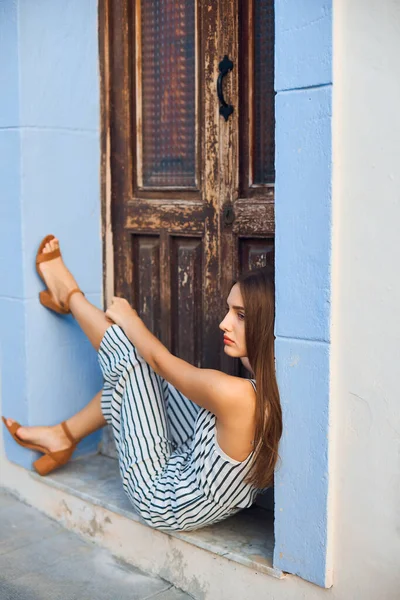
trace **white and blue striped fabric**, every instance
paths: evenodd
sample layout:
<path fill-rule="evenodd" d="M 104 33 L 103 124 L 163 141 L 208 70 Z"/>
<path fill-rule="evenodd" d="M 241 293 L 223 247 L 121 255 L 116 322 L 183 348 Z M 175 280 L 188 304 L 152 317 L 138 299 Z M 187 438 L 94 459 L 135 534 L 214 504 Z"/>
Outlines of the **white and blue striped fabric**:
<path fill-rule="evenodd" d="M 242 509 L 252 505 L 259 490 L 243 480 L 249 469 L 253 452 L 245 461 L 239 462 L 227 456 L 219 446 L 216 437 L 215 416 L 210 412 L 194 404 L 165 380 L 154 372 L 141 356 L 120 327 L 113 325 L 107 329 L 100 346 L 98 356 L 104 379 L 104 385 L 101 403 L 102 411 L 107 422 L 111 424 L 119 458 L 119 467 L 124 489 L 137 512 L 148 525 L 163 530 L 192 530 L 218 522 Z"/>

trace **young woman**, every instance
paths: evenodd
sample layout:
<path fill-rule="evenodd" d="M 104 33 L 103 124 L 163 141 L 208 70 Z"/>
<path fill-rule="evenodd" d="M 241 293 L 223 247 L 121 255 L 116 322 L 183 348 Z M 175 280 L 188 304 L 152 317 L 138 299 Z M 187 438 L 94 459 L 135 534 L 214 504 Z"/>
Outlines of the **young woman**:
<path fill-rule="evenodd" d="M 126 300 L 115 297 L 105 313 L 90 304 L 62 260 L 57 239 L 46 235 L 37 253 L 37 270 L 49 288 L 39 294 L 42 304 L 62 314 L 71 312 L 97 351 L 105 385 L 85 408 L 61 424 L 45 427 L 21 427 L 15 420 L 2 418 L 7 428 L 19 444 L 44 453 L 33 465 L 42 476 L 68 461 L 80 440 L 107 423 L 111 424 L 117 449 L 123 488 L 137 511 L 148 525 L 164 530 L 191 530 L 217 522 L 252 504 L 258 492 L 272 484 L 282 429 L 281 409 L 274 364 L 274 289 L 271 269 L 263 268 L 248 273 L 233 284 L 227 299 L 227 314 L 219 326 L 224 334 L 224 350 L 227 355 L 240 358 L 255 379 L 245 379 L 228 375 L 216 370 L 196 368 L 172 354 L 147 328 Z"/>

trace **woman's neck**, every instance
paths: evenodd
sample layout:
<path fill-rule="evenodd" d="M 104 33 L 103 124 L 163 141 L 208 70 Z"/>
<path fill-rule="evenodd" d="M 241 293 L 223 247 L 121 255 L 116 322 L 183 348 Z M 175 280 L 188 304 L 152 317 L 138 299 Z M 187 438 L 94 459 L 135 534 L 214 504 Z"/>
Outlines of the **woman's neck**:
<path fill-rule="evenodd" d="M 243 365 L 249 372 L 252 376 L 253 377 L 255 376 L 248 359 L 247 357 L 240 357 L 240 359 Z"/>

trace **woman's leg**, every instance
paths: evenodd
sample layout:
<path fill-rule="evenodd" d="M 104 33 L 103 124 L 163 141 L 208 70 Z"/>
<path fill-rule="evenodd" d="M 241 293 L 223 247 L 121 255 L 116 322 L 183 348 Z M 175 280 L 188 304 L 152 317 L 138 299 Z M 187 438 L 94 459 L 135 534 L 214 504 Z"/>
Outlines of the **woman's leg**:
<path fill-rule="evenodd" d="M 94 306 L 81 294 L 72 294 L 70 301 L 70 308 L 72 313 L 96 350 L 98 350 L 106 329 L 111 326 L 112 322 L 106 318 L 104 312 Z M 66 421 L 72 435 L 77 439 L 81 439 L 107 424 L 101 409 L 101 390 L 94 397 L 84 408 Z M 64 264 L 61 257 L 41 264 L 41 269 L 47 285 L 51 292 L 58 301 L 64 299 L 70 290 L 78 286 L 75 280 Z M 21 427 L 18 431 L 18 435 L 23 440 L 42 445 L 52 451 L 60 450 L 68 447 L 70 442 L 60 424 L 54 426 L 32 427 Z M 45 246 L 43 253 L 51 252 L 58 247 L 58 240 L 54 239 Z M 8 419 L 8 424 L 12 425 L 13 419 Z"/>
<path fill-rule="evenodd" d="M 105 332 L 113 323 L 105 315 L 105 313 L 90 303 L 82 294 L 76 293 L 71 296 L 70 301 L 70 310 L 83 331 L 95 349 L 98 351 Z"/>
<path fill-rule="evenodd" d="M 193 430 L 198 413 L 198 409 L 154 371 L 142 357 L 120 327 L 114 325 L 106 331 L 99 352 L 99 361 L 105 381 L 103 411 L 112 426 L 119 459 L 119 468 L 123 487 L 136 510 L 148 525 L 161 529 L 172 530 L 198 528 L 203 521 L 207 524 L 226 514 L 226 509 L 215 502 L 203 490 L 203 484 L 207 488 L 208 484 L 201 483 L 197 476 L 196 460 L 203 461 L 201 446 L 194 450 L 188 445 L 180 451 L 176 448 L 177 443 L 192 440 L 195 432 Z M 168 410 L 173 414 L 175 437 L 171 435 L 171 423 L 168 417 Z M 208 466 L 215 460 L 210 456 Z"/>
<path fill-rule="evenodd" d="M 99 391 L 83 409 L 65 421 L 73 437 L 78 440 L 82 439 L 107 424 L 103 416 L 101 408 L 101 403 L 102 391 Z M 17 430 L 17 434 L 22 440 L 41 445 L 51 451 L 56 451 L 68 448 L 72 444 L 62 428 L 61 423 L 53 426 L 22 426 Z M 7 419 L 8 425 L 12 425 L 13 419 Z"/>
<path fill-rule="evenodd" d="M 120 327 L 113 325 L 105 334 L 99 353 L 99 362 L 104 376 L 104 401 L 103 408 L 109 422 L 111 423 L 118 452 L 120 471 L 124 488 L 134 505 L 141 513 L 146 510 L 147 503 L 154 493 L 153 485 L 167 463 L 173 448 L 166 409 L 166 404 L 164 380 L 154 372 L 137 351 Z"/>
<path fill-rule="evenodd" d="M 163 392 L 166 405 L 167 414 L 170 427 L 171 435 L 175 448 L 192 440 L 194 433 L 196 421 L 200 407 L 188 399 L 171 384 L 163 379 Z"/>
<path fill-rule="evenodd" d="M 83 409 L 66 420 L 66 423 L 71 433 L 75 439 L 81 439 L 103 427 L 107 424 L 101 409 L 101 403 L 102 391 L 101 389 Z"/>
<path fill-rule="evenodd" d="M 90 303 L 82 294 L 76 293 L 71 296 L 69 303 L 71 311 L 73 315 L 88 338 L 96 350 L 98 350 L 106 329 L 113 323 L 105 317 L 105 313 Z M 64 302 L 70 290 L 79 287 L 75 279 L 64 263 L 61 256 L 50 261 L 40 263 L 40 269 L 48 287 L 57 302 L 64 301 Z M 47 244 L 43 250 L 44 254 L 51 252 L 59 247 L 59 243 L 56 237 Z"/>

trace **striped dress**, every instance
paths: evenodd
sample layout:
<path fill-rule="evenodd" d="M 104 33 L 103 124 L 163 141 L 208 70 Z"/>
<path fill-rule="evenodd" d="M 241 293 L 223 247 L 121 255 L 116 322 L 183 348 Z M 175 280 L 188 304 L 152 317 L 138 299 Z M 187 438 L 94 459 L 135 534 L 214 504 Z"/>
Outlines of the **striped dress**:
<path fill-rule="evenodd" d="M 218 522 L 253 504 L 256 496 L 261 490 L 243 481 L 249 470 L 254 451 L 242 462 L 230 458 L 220 447 L 216 438 L 216 416 L 205 409 L 197 406 L 151 369 L 119 326 L 113 325 L 107 329 L 100 346 L 98 356 L 104 379 L 101 407 L 104 417 L 111 426 L 118 454 L 119 466 L 123 487 L 136 511 L 148 525 L 161 530 L 192 530 Z"/>

